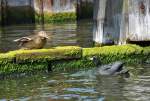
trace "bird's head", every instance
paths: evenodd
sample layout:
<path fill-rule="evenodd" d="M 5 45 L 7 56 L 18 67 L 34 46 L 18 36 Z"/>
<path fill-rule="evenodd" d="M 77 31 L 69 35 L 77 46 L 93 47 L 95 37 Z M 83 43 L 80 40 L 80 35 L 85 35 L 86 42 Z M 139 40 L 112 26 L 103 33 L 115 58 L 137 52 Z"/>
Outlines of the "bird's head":
<path fill-rule="evenodd" d="M 43 38 L 49 39 L 49 38 L 46 32 L 44 31 L 40 31 L 39 33 L 38 31 L 38 36 L 42 37 Z"/>
<path fill-rule="evenodd" d="M 97 66 L 101 65 L 101 63 L 98 57 L 96 56 L 94 56 L 88 59 L 90 60 Z"/>

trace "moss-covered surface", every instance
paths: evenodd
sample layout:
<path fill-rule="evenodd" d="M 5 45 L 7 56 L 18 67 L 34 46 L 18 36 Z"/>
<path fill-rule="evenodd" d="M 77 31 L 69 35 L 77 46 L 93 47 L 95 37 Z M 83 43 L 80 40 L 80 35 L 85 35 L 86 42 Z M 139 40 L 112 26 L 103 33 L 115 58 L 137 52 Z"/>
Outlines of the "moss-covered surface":
<path fill-rule="evenodd" d="M 105 64 L 117 61 L 123 61 L 127 64 L 133 64 L 150 63 L 150 47 L 142 47 L 135 45 L 123 45 L 119 46 L 115 45 L 113 46 L 105 46 L 101 47 L 87 48 L 83 48 L 82 53 L 82 59 L 78 60 L 74 60 L 69 62 L 70 61 L 56 61 L 53 65 L 54 70 L 56 70 L 56 71 L 60 69 L 64 70 L 69 69 L 84 68 L 93 67 L 95 66 L 92 61 L 89 60 L 90 57 L 97 56 L 99 60 L 102 64 Z"/>
<path fill-rule="evenodd" d="M 0 54 L 0 74 L 4 74 L 16 72 L 24 72 L 26 71 L 31 72 L 29 71 L 48 69 L 46 68 L 51 67 L 53 71 L 64 70 L 70 69 L 74 69 L 85 68 L 94 67 L 93 61 L 89 60 L 89 57 L 97 56 L 101 62 L 102 64 L 106 64 L 112 62 L 120 60 L 125 62 L 134 64 L 135 63 L 140 63 L 149 62 L 150 60 L 150 47 L 142 47 L 135 45 L 130 45 L 114 46 L 116 45 L 113 46 L 94 47 L 92 48 L 82 48 L 73 46 L 63 47 L 57 47 L 49 49 L 31 50 L 20 50 L 8 52 L 9 53 Z"/>
<path fill-rule="evenodd" d="M 117 60 L 121 60 L 125 61 L 129 63 L 137 63 L 135 62 L 139 63 L 141 60 L 142 58 L 142 60 L 148 56 L 147 53 L 148 55 L 150 51 L 149 50 L 148 51 L 149 47 L 144 48 L 134 45 L 125 45 L 117 46 L 113 45 L 115 46 L 109 46 L 99 47 L 91 48 L 87 48 L 83 50 L 83 57 L 95 56 L 95 55 L 99 57 L 102 63 L 107 63 L 112 62 Z"/>
<path fill-rule="evenodd" d="M 52 61 L 68 59 L 68 60 L 72 59 L 76 59 L 81 58 L 82 51 L 80 47 L 70 46 L 71 47 L 67 46 L 69 47 L 57 47 L 50 49 L 31 50 L 21 50 L 13 51 L 6 53 L 2 54 L 1 52 L 0 57 L 0 74 L 6 73 L 21 72 L 37 70 L 48 69 L 46 68 L 51 68 L 51 65 Z"/>
<path fill-rule="evenodd" d="M 44 12 L 44 23 L 58 23 L 67 22 L 76 21 L 76 13 L 74 12 L 68 12 L 54 13 L 50 13 Z M 36 14 L 35 17 L 36 22 L 40 22 L 41 20 L 41 19 L 40 15 Z"/>

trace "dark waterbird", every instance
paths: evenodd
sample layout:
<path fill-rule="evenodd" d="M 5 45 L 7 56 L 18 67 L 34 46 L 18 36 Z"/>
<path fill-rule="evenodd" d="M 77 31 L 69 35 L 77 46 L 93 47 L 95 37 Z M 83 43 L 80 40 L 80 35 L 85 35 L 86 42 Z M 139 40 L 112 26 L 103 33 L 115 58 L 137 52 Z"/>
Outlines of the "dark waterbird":
<path fill-rule="evenodd" d="M 48 37 L 48 36 L 45 31 L 41 31 L 35 34 L 35 35 L 24 37 L 22 37 L 18 39 L 14 40 L 14 41 L 19 43 L 19 45 L 21 48 L 22 49 L 39 49 L 43 48 L 47 41 Z"/>
<path fill-rule="evenodd" d="M 104 75 L 119 75 L 126 74 L 124 75 L 128 77 L 129 75 L 129 71 L 124 68 L 124 62 L 118 61 L 115 62 L 110 64 L 105 65 L 101 65 L 100 61 L 99 61 L 98 57 L 95 56 L 91 58 L 91 59 L 97 67 L 97 74 Z"/>

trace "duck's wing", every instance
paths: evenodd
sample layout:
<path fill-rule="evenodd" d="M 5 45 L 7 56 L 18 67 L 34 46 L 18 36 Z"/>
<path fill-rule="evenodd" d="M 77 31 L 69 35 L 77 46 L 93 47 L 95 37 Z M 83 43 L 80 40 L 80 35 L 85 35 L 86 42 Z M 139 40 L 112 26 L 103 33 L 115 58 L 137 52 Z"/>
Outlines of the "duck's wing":
<path fill-rule="evenodd" d="M 103 70 L 108 70 L 112 68 L 109 66 L 105 66 L 104 65 Z"/>
<path fill-rule="evenodd" d="M 106 65 L 101 66 L 100 70 L 101 69 L 103 70 L 107 70 L 111 69 L 112 64 L 110 64 Z"/>
<path fill-rule="evenodd" d="M 123 67 L 124 63 L 119 61 L 115 62 L 112 64 L 110 71 L 111 70 L 113 72 L 119 72 L 123 70 Z"/>
<path fill-rule="evenodd" d="M 32 38 L 28 37 L 24 37 L 14 40 L 14 42 L 27 42 L 33 40 Z"/>
<path fill-rule="evenodd" d="M 98 70 L 98 74 L 103 75 L 111 75 L 112 74 L 109 66 L 103 65 L 105 66 L 101 66 Z"/>

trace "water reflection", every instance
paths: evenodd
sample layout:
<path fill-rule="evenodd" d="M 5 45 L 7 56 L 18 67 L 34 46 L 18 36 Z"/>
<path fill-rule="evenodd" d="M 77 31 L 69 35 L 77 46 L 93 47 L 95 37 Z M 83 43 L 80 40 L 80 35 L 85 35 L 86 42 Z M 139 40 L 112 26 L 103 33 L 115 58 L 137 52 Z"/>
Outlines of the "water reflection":
<path fill-rule="evenodd" d="M 27 75 L 23 77 L 16 78 L 14 79 L 12 78 L 1 80 L 0 85 L 0 101 L 6 101 L 11 100 L 16 101 L 20 100 L 27 101 L 149 101 L 150 99 L 150 88 L 149 90 L 150 84 L 150 68 L 145 68 L 138 76 L 137 78 L 129 79 L 125 79 L 119 76 L 112 76 L 114 77 L 106 76 L 102 76 L 94 75 L 94 69 L 77 71 L 63 72 L 64 71 L 47 74 L 48 73 L 38 73 L 34 75 L 31 76 Z"/>
<path fill-rule="evenodd" d="M 77 23 L 75 23 L 75 22 L 63 24 L 48 24 L 44 26 L 44 30 L 46 30 L 46 31 L 51 38 L 48 42 L 45 48 L 47 48 L 55 46 L 61 46 L 72 45 L 76 45 L 84 47 L 88 47 L 92 46 L 92 22 L 90 21 L 81 21 Z M 13 42 L 14 39 L 19 38 L 25 36 L 31 35 L 33 32 L 37 32 L 37 31 L 41 30 L 41 26 L 23 25 L 25 26 L 10 26 L 3 28 L 0 29 L 0 50 L 5 52 L 6 51 L 18 49 L 18 48 L 17 44 Z"/>
<path fill-rule="evenodd" d="M 129 100 L 134 101 L 150 101 L 150 95 L 149 97 L 150 91 L 150 77 L 149 73 L 150 75 L 150 70 L 149 68 L 145 68 L 145 70 L 142 75 L 139 75 L 137 79 L 136 79 L 131 83 L 127 84 L 124 88 L 124 96 L 128 97 Z"/>

